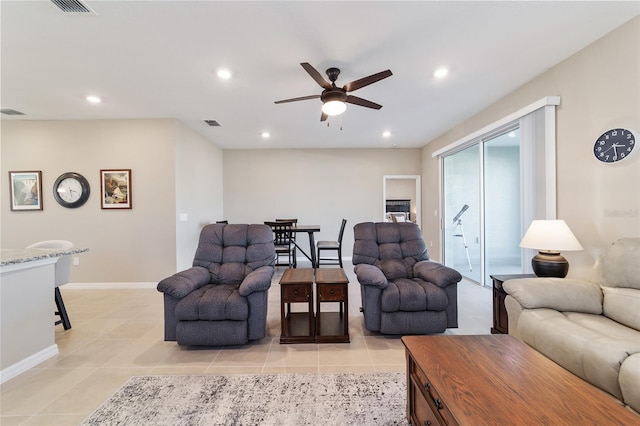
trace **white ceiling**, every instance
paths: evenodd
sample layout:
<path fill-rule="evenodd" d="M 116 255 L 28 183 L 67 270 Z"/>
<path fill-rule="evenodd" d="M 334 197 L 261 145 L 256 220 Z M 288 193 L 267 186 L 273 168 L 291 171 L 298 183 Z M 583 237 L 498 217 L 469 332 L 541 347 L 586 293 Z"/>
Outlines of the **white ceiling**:
<path fill-rule="evenodd" d="M 28 114 L 22 117 L 2 116 L 2 120 L 59 120 L 141 118 L 175 118 L 222 148 L 323 148 L 420 147 L 640 13 L 640 1 L 499 2 L 463 1 L 364 2 L 186 1 L 85 1 L 98 15 L 65 14 L 49 1 L 2 1 L 0 5 L 1 23 L 1 107 L 15 109 Z M 356 91 L 355 95 L 383 105 L 379 111 L 351 105 L 341 117 L 330 119 L 330 127 L 319 121 L 321 104 L 318 99 L 277 105 L 276 100 L 318 94 L 322 90 L 302 68 L 299 63 L 307 61 L 323 74 L 327 67 L 341 68 L 337 86 L 390 68 L 392 77 Z M 231 68 L 234 78 L 224 82 L 215 76 L 219 67 Z M 450 67 L 449 77 L 437 81 L 431 74 L 439 66 Z M 89 105 L 84 98 L 91 93 L 104 98 L 100 105 Z M 203 119 L 216 119 L 223 127 L 207 127 Z M 271 137 L 264 141 L 259 134 L 269 130 Z M 384 130 L 393 132 L 390 138 L 381 137 Z M 539 93 L 541 97 L 559 93 Z"/>

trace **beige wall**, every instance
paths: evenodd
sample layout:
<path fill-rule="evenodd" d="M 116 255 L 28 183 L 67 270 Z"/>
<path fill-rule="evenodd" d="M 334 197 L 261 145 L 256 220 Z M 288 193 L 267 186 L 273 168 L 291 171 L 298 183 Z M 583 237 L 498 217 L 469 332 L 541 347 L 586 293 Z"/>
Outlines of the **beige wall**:
<path fill-rule="evenodd" d="M 175 152 L 176 188 L 176 196 L 175 215 L 177 219 L 176 226 L 176 271 L 183 270 L 191 266 L 202 226 L 220 219 L 223 213 L 223 150 L 196 134 L 185 126 L 178 126 L 177 131 Z"/>
<path fill-rule="evenodd" d="M 423 185 L 423 219 L 439 207 L 439 177 L 438 160 L 431 157 L 433 152 L 545 96 L 561 95 L 561 104 L 557 110 L 557 217 L 566 221 L 584 247 L 585 251 L 564 253 L 570 263 L 570 276 L 589 277 L 594 260 L 608 244 L 623 236 L 640 237 L 640 155 L 619 165 L 604 165 L 595 160 L 591 152 L 595 139 L 608 129 L 619 127 L 630 127 L 640 131 L 640 18 L 636 18 L 561 63 L 475 116 L 425 146 L 422 151 Z M 427 235 L 441 235 L 437 221 L 423 221 L 423 232 Z"/>
<path fill-rule="evenodd" d="M 189 258 L 198 239 L 193 240 L 193 233 L 197 234 L 204 215 L 210 212 L 213 220 L 217 215 L 215 204 L 221 205 L 221 151 L 205 146 L 211 145 L 172 119 L 161 120 L 37 121 L 2 121 L 2 163 L 1 185 L 3 196 L 0 204 L 2 248 L 22 247 L 37 241 L 51 239 L 68 239 L 80 247 L 88 247 L 90 252 L 79 255 L 80 265 L 72 268 L 71 282 L 154 282 L 176 271 L 176 246 L 181 251 L 189 245 Z M 8 186 L 9 170 L 42 170 L 44 211 L 12 212 L 9 207 L 9 198 L 5 191 Z M 99 170 L 109 168 L 132 168 L 132 210 L 102 210 L 100 206 L 100 187 Z M 75 171 L 85 176 L 90 183 L 91 193 L 88 203 L 77 209 L 64 209 L 53 199 L 52 188 L 55 180 L 61 173 Z M 211 189 L 212 202 L 202 206 L 202 212 L 193 211 L 201 204 L 191 201 L 192 195 L 204 192 L 207 188 Z M 210 163 L 217 172 L 200 174 L 206 182 L 190 178 L 188 174 L 201 171 L 204 163 Z M 176 208 L 192 213 L 191 220 L 177 228 Z"/>
<path fill-rule="evenodd" d="M 380 221 L 383 215 L 382 175 L 420 175 L 420 149 L 306 149 L 302 150 L 224 150 L 224 216 L 231 222 L 261 223 L 278 218 L 297 218 L 301 224 L 321 225 L 321 231 L 315 239 L 336 240 L 343 217 L 348 220 L 343 239 L 343 256 L 351 257 L 353 243 L 353 224 L 366 221 Z M 303 235 L 303 244 L 308 244 L 307 236 Z"/>

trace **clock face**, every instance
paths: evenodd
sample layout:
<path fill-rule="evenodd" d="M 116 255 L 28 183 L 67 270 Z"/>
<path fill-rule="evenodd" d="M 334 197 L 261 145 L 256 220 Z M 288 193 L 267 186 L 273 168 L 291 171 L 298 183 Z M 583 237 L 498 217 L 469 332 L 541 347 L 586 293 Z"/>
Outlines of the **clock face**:
<path fill-rule="evenodd" d="M 82 194 L 82 188 L 81 184 L 77 179 L 73 178 L 66 178 L 61 181 L 56 189 L 60 198 L 68 203 L 73 203 L 79 200 Z"/>
<path fill-rule="evenodd" d="M 76 208 L 82 206 L 89 199 L 90 189 L 88 181 L 81 175 L 77 173 L 69 172 L 70 173 L 65 173 L 58 177 L 54 184 L 54 197 L 61 206 L 69 208 Z"/>
<path fill-rule="evenodd" d="M 626 159 L 639 150 L 636 146 L 638 138 L 638 133 L 633 130 L 620 128 L 609 130 L 600 136 L 595 142 L 593 150 L 594 156 L 600 161 L 606 163 L 615 163 Z"/>

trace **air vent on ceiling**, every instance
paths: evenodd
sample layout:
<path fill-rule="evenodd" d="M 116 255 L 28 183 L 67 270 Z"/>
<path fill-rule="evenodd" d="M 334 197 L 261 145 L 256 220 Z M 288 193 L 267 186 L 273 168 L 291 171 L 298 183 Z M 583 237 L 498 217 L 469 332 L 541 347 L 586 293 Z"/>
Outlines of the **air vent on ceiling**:
<path fill-rule="evenodd" d="M 208 125 L 212 127 L 220 127 L 221 125 L 218 121 L 214 120 L 204 120 L 204 122 Z"/>
<path fill-rule="evenodd" d="M 0 111 L 1 114 L 10 115 L 25 115 L 25 114 L 19 111 L 13 109 L 7 108 L 2 108 Z"/>
<path fill-rule="evenodd" d="M 87 14 L 96 14 L 92 9 L 79 0 L 51 0 L 56 6 L 66 13 Z"/>

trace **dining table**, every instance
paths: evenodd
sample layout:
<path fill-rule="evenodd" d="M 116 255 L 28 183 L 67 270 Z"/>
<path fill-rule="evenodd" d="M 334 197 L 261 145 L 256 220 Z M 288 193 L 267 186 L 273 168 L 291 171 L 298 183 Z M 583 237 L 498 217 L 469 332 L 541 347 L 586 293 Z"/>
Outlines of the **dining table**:
<path fill-rule="evenodd" d="M 317 268 L 318 262 L 316 258 L 315 242 L 315 238 L 314 236 L 315 232 L 320 232 L 320 225 L 294 225 L 291 230 L 296 233 L 307 233 L 309 240 L 309 254 L 297 243 L 296 239 L 293 239 L 293 243 L 302 253 L 306 258 L 310 260 L 312 268 Z"/>

